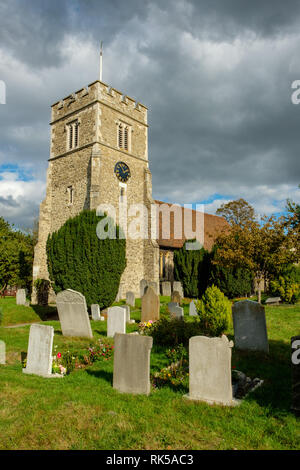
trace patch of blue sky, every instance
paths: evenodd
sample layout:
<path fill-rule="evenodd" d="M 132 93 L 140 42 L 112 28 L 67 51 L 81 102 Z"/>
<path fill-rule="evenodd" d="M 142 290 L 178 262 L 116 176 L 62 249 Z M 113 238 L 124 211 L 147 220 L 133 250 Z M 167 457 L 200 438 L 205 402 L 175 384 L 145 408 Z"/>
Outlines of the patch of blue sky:
<path fill-rule="evenodd" d="M 1 175 L 3 173 L 13 173 L 17 175 L 17 180 L 20 181 L 31 181 L 34 179 L 30 169 L 26 168 L 23 167 L 17 164 L 7 163 L 3 164 L 0 164 L 0 180 L 3 179 Z"/>

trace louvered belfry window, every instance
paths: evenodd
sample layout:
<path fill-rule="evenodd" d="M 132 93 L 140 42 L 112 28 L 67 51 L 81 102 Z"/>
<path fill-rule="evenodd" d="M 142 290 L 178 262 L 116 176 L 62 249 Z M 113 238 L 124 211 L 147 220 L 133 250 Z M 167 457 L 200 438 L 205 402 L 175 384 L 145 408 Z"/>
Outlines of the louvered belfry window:
<path fill-rule="evenodd" d="M 79 143 L 79 124 L 78 120 L 77 120 L 69 124 L 68 125 L 68 149 L 71 150 L 78 147 Z"/>
<path fill-rule="evenodd" d="M 121 124 L 118 125 L 118 147 L 123 150 L 129 150 L 129 126 L 125 125 L 121 123 Z"/>

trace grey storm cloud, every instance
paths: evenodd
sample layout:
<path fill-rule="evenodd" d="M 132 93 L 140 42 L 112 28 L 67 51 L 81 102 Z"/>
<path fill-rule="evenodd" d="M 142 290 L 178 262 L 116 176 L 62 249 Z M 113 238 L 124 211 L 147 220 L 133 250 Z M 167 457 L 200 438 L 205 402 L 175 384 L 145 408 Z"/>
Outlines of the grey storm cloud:
<path fill-rule="evenodd" d="M 104 41 L 104 81 L 149 106 L 149 153 L 154 197 L 176 202 L 194 202 L 212 198 L 215 193 L 231 198 L 244 197 L 258 207 L 270 207 L 274 200 L 283 200 L 300 183 L 299 138 L 300 108 L 291 103 L 291 83 L 300 77 L 300 60 L 298 48 L 300 37 L 300 2 L 272 0 L 155 0 L 142 2 L 138 0 L 119 1 L 83 0 L 0 0 L 0 79 L 7 81 L 7 105 L 0 107 L 0 164 L 24 165 L 31 169 L 33 179 L 45 181 L 49 146 L 50 104 L 96 79 L 99 41 Z M 95 49 L 94 62 L 86 63 L 85 52 L 92 58 L 91 43 Z M 30 209 L 27 203 L 23 209 L 29 218 Z M 40 200 L 34 200 L 32 206 L 36 208 Z M 14 211 L 14 221 L 21 217 Z"/>

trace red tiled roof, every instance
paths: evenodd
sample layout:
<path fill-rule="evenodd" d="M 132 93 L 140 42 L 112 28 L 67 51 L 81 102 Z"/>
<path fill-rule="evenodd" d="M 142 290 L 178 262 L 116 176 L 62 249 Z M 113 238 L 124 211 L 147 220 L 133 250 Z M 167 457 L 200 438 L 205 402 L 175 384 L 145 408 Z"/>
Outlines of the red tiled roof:
<path fill-rule="evenodd" d="M 185 209 L 181 206 L 176 210 L 181 211 L 181 217 L 177 218 L 175 226 L 174 225 L 174 211 L 170 212 L 170 238 L 162 238 L 162 214 L 159 212 L 159 222 L 157 225 L 159 228 L 159 232 L 157 242 L 161 248 L 181 248 L 187 239 L 201 238 L 196 236 L 193 232 L 196 228 L 196 217 L 199 212 L 191 209 Z M 228 223 L 224 218 L 214 215 L 204 213 L 204 248 L 209 251 L 211 250 L 218 235 L 222 231 L 226 230 Z M 187 233 L 184 233 L 184 216 L 189 218 L 192 222 L 190 230 L 185 229 Z M 158 205 L 166 205 L 172 207 L 172 203 L 167 203 L 157 200 L 153 201 Z M 201 223 L 200 227 L 202 227 Z"/>

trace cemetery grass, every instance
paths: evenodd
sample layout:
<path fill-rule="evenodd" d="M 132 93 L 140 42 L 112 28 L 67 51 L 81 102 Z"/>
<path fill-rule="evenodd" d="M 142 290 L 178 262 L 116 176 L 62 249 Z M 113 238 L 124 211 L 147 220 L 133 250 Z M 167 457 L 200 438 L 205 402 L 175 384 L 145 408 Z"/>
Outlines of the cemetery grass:
<path fill-rule="evenodd" d="M 0 449 L 150 449 L 292 449 L 300 449 L 300 423 L 290 411 L 291 388 L 290 371 L 290 338 L 300 332 L 300 305 L 292 306 L 267 307 L 266 311 L 270 349 L 270 354 L 239 352 L 233 348 L 232 366 L 253 378 L 258 377 L 264 380 L 264 385 L 248 396 L 238 408 L 228 408 L 187 401 L 182 396 L 189 390 L 165 387 L 151 392 L 149 397 L 117 393 L 112 387 L 113 360 L 97 362 L 83 370 L 76 370 L 62 379 L 48 379 L 22 374 L 20 355 L 22 351 L 27 351 L 29 326 L 7 329 L 0 326 L 0 337 L 7 345 L 7 365 L 0 365 Z M 79 338 L 70 339 L 62 336 L 59 321 L 44 322 L 55 327 L 55 351 L 88 347 L 90 340 Z M 167 364 L 165 349 L 154 345 L 151 356 L 151 372 L 158 371 Z M 106 343 L 106 322 L 91 322 L 95 339 L 101 338 Z M 131 309 L 131 317 L 140 320 L 140 300 L 136 299 L 136 307 Z M 127 333 L 137 329 L 137 325 L 127 325 Z M 167 298 L 161 298 L 162 311 L 166 308 Z M 188 302 L 184 302 L 184 311 L 188 315 Z M 231 326 L 227 336 L 233 339 L 233 331 Z"/>

